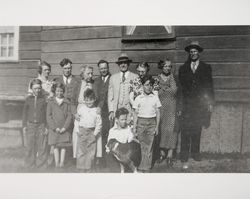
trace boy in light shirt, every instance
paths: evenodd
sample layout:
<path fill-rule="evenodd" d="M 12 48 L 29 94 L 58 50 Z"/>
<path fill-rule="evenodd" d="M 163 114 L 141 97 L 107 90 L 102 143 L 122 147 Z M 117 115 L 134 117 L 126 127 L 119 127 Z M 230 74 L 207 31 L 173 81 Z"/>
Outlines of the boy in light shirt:
<path fill-rule="evenodd" d="M 138 142 L 135 138 L 131 128 L 128 124 L 127 118 L 129 113 L 129 112 L 126 108 L 122 107 L 117 110 L 115 114 L 115 119 L 116 124 L 109 130 L 109 134 L 108 136 L 107 143 L 109 143 L 109 140 L 114 139 L 118 141 L 119 143 L 124 144 L 129 143 L 134 140 Z M 124 166 L 120 163 L 121 171 L 122 173 L 126 171 L 125 170 Z M 106 144 L 106 152 L 110 153 L 110 149 L 109 149 Z"/>
<path fill-rule="evenodd" d="M 84 103 L 78 108 L 77 113 L 80 121 L 75 122 L 75 126 L 77 134 L 77 165 L 76 165 L 78 169 L 81 169 L 86 172 L 90 172 L 92 168 L 93 169 L 95 157 L 102 157 L 102 151 L 101 134 L 102 122 L 100 112 L 95 105 L 96 98 L 93 89 L 87 89 L 84 93 Z"/>
<path fill-rule="evenodd" d="M 134 133 L 138 136 L 138 139 L 141 145 L 142 160 L 138 169 L 144 172 L 149 172 L 152 166 L 152 158 L 153 146 L 154 138 L 158 133 L 160 118 L 160 110 L 161 104 L 158 95 L 153 94 L 152 90 L 155 80 L 150 76 L 146 76 L 142 78 L 143 91 L 144 93 L 138 96 L 135 100 L 133 104 L 134 114 L 133 116 L 134 120 L 134 125 L 133 129 Z"/>

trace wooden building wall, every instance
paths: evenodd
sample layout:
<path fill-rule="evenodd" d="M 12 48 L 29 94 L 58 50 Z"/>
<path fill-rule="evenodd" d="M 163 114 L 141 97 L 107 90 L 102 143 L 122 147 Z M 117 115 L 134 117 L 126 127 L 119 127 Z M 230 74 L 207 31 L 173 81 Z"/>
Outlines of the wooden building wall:
<path fill-rule="evenodd" d="M 94 66 L 95 70 L 94 72 L 97 76 L 97 63 L 100 59 L 104 59 L 110 61 L 110 67 L 112 74 L 118 69 L 115 62 L 121 51 L 121 27 L 117 26 L 108 26 L 70 27 L 69 26 L 63 27 L 51 27 L 48 26 L 43 28 L 41 35 L 41 45 L 42 51 L 41 56 L 42 60 L 48 61 L 52 66 L 52 75 L 61 75 L 62 72 L 59 63 L 63 58 L 68 58 L 72 60 L 73 64 L 73 74 L 79 75 L 80 67 L 84 64 L 88 64 Z"/>

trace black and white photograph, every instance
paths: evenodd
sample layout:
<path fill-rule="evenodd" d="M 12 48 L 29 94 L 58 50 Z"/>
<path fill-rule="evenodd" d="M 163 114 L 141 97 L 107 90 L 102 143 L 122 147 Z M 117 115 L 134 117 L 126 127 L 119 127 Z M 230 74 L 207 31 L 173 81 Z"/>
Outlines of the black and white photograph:
<path fill-rule="evenodd" d="M 71 10 L 72 2 L 51 4 L 46 6 L 46 1 L 40 6 L 30 2 L 13 8 L 12 12 L 0 14 L 8 20 L 0 22 L 0 171 L 5 198 L 41 198 L 43 194 L 49 198 L 131 199 L 136 198 L 208 198 L 217 196 L 221 198 L 247 198 L 246 183 L 249 179 L 250 169 L 250 26 L 246 13 L 247 6 L 235 9 L 234 4 L 201 4 L 196 1 L 172 6 L 160 0 L 152 5 L 145 1 L 123 2 L 112 0 L 110 5 L 104 2 L 77 2 Z M 8 1 L 7 8 L 12 7 Z"/>
<path fill-rule="evenodd" d="M 63 172 L 112 173 L 121 172 L 166 173 L 192 172 L 197 173 L 244 173 L 250 171 L 250 136 L 249 132 L 250 110 L 248 103 L 250 99 L 250 26 L 133 26 L 0 26 L 1 83 L 0 92 L 1 104 L 0 133 L 1 139 L 0 172 Z"/>

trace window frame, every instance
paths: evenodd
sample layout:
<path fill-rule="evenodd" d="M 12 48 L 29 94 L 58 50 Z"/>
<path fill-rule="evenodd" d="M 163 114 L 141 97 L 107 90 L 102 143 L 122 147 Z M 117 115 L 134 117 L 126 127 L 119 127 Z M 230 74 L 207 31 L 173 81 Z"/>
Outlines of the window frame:
<path fill-rule="evenodd" d="M 0 60 L 1 64 L 3 62 L 18 62 L 19 60 L 19 30 L 20 30 L 19 26 L 12 26 L 13 28 L 14 37 L 14 41 L 12 42 L 14 42 L 13 46 L 14 46 L 13 52 L 13 56 L 11 57 L 1 57 L 0 55 Z M 3 33 L 5 32 L 2 32 L 1 27 L 0 26 L 0 34 Z M 0 46 L 1 48 L 1 44 Z M 7 47 L 9 47 L 8 45 Z"/>
<path fill-rule="evenodd" d="M 122 26 L 122 42 L 138 41 L 142 41 L 159 40 L 170 40 L 168 41 L 174 40 L 176 39 L 175 28 L 174 26 L 171 26 L 172 30 L 172 33 L 160 34 L 153 34 L 137 35 L 128 35 L 126 32 L 126 27 L 129 27 L 127 26 Z"/>

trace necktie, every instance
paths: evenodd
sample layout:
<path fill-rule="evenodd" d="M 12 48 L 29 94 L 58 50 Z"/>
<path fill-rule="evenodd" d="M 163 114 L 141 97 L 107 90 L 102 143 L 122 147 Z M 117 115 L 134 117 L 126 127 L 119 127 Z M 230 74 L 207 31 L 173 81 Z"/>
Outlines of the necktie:
<path fill-rule="evenodd" d="M 68 84 L 68 77 L 66 77 L 65 82 L 66 87 Z"/>
<path fill-rule="evenodd" d="M 126 78 L 125 77 L 125 73 L 123 72 L 122 78 L 122 82 L 125 82 Z"/>
<path fill-rule="evenodd" d="M 194 62 L 192 62 L 191 65 L 192 72 L 195 73 L 195 69 L 196 63 Z"/>

